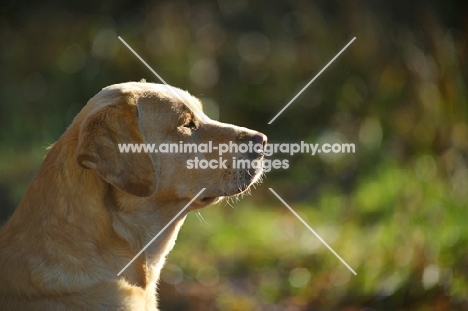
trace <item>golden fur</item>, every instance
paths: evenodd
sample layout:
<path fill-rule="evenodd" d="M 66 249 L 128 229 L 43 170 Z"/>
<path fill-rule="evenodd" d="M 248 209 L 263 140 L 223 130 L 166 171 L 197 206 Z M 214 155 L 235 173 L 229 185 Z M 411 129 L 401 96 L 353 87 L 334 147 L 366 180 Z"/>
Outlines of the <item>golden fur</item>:
<path fill-rule="evenodd" d="M 262 170 L 217 169 L 205 170 L 186 169 L 186 160 L 196 156 L 207 159 L 218 159 L 218 154 L 119 153 L 118 143 L 200 143 L 212 140 L 214 144 L 255 141 L 267 142 L 263 134 L 247 129 L 211 120 L 203 114 L 200 102 L 185 91 L 157 84 L 138 82 L 129 82 L 106 87 L 89 101 L 65 132 L 51 148 L 15 212 L 0 232 L 0 310 L 157 310 L 156 285 L 166 256 L 171 249 L 188 210 L 175 221 L 118 277 L 117 273 L 203 188 L 207 189 L 191 205 L 190 210 L 201 208 L 216 202 L 224 196 L 235 195 L 244 191 L 257 180 Z M 261 159 L 263 154 L 252 153 L 248 154 L 229 153 L 222 157 L 228 159 L 234 156 L 238 158 Z"/>

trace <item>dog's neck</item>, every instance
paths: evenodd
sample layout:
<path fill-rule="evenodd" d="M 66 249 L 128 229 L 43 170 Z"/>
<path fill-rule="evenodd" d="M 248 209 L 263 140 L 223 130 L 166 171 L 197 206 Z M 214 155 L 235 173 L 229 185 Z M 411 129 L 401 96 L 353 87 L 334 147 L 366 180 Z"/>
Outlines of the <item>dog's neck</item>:
<path fill-rule="evenodd" d="M 165 203 L 160 201 L 156 198 L 140 198 L 132 196 L 119 189 L 114 187 L 106 193 L 114 200 L 112 215 L 113 223 L 113 228 L 118 235 L 125 240 L 136 255 L 144 248 L 143 252 L 138 258 L 144 265 L 146 272 L 146 279 L 149 283 L 157 281 L 166 256 L 174 246 L 177 235 L 186 217 L 186 213 L 174 218 L 183 207 L 185 202 L 173 203 Z M 138 207 L 138 210 L 126 210 L 119 202 L 128 202 L 133 199 L 132 204 L 125 204 L 125 206 L 133 206 Z M 135 266 L 133 263 L 130 267 Z"/>
<path fill-rule="evenodd" d="M 63 269 L 64 273 L 74 274 L 62 278 L 76 280 L 76 284 L 70 285 L 70 289 L 88 288 L 101 283 L 123 280 L 129 284 L 142 288 L 154 299 L 156 284 L 166 256 L 173 246 L 179 230 L 186 216 L 181 215 L 154 241 L 146 249 L 121 275 L 117 276 L 120 270 L 169 223 L 186 202 L 174 203 L 170 206 L 164 205 L 155 198 L 141 198 L 130 195 L 110 185 L 100 178 L 94 171 L 81 168 L 76 162 L 74 148 L 65 149 L 66 144 L 59 140 L 48 153 L 42 165 L 7 226 L 14 227 L 10 232 L 25 236 L 24 239 L 32 242 L 24 247 L 49 249 L 46 259 L 43 252 L 39 252 L 34 264 L 49 266 L 42 271 L 51 271 L 62 266 L 76 269 Z M 33 277 L 59 292 L 67 292 L 68 285 L 58 279 L 48 280 L 51 275 L 33 275 Z M 60 243 L 62 239 L 74 239 L 66 245 L 74 245 L 74 251 L 67 253 Z M 129 205 L 139 206 L 138 210 L 130 211 L 122 208 Z M 23 260 L 19 251 L 17 257 L 10 260 Z M 26 226 L 23 222 L 25 218 L 31 221 Z M 136 204 L 124 204 L 130 200 L 134 200 Z M 75 259 L 70 253 L 79 254 Z M 49 240 L 51 236 L 56 237 L 55 241 Z M 99 273 L 88 268 L 99 269 Z M 12 237 L 4 236 L 5 241 Z M 29 250 L 30 255 L 35 250 Z M 118 249 L 119 255 L 114 254 Z"/>

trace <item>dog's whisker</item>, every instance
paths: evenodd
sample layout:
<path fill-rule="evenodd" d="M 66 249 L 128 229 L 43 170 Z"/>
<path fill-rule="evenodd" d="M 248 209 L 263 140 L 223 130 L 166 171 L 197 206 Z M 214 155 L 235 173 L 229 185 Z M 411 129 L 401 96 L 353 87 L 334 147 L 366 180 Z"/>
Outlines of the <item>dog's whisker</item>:
<path fill-rule="evenodd" d="M 226 202 L 227 206 L 228 204 L 233 210 L 234 208 L 234 207 L 231 203 L 230 201 L 233 199 L 230 197 L 228 197 L 225 202 Z"/>
<path fill-rule="evenodd" d="M 203 115 L 201 102 L 187 92 L 167 85 L 148 83 L 143 81 L 112 85 L 103 89 L 87 103 L 55 145 L 51 145 L 36 176 L 10 221 L 0 232 L 0 262 L 5 273 L 0 273 L 0 294 L 3 310 L 42 309 L 46 304 L 49 309 L 72 309 L 77 305 L 84 305 L 91 310 L 99 309 L 108 297 L 113 297 L 107 309 L 115 310 L 125 304 L 131 309 L 157 310 L 156 296 L 158 279 L 165 258 L 171 249 L 188 212 L 193 211 L 200 222 L 208 224 L 199 210 L 218 201 L 222 197 L 231 208 L 244 197 L 251 194 L 253 183 L 263 179 L 257 168 L 240 169 L 232 162 L 216 170 L 199 169 L 187 171 L 190 158 L 196 156 L 204 161 L 216 160 L 199 149 L 188 153 L 179 151 L 161 152 L 149 146 L 161 146 L 163 141 L 176 146 L 205 144 L 210 136 L 217 144 L 231 141 L 266 142 L 266 136 L 258 132 L 226 124 L 213 123 Z M 35 274 L 42 276 L 41 291 L 33 301 L 26 294 L 37 290 L 36 282 L 26 276 Z M 251 155 L 237 151 L 231 155 L 246 161 Z M 97 252 L 90 245 L 107 245 Z M 76 268 L 77 261 L 87 263 L 86 267 Z M 84 288 L 95 288 L 91 298 Z M 104 283 L 115 284 L 111 287 L 98 286 Z M 145 288 L 135 285 L 144 282 Z M 135 255 L 129 263 L 129 254 Z M 200 187 L 195 197 L 193 191 Z M 20 284 L 15 289 L 10 284 Z M 132 52 L 136 53 L 119 37 Z"/>
<path fill-rule="evenodd" d="M 207 224 L 208 224 L 205 220 L 201 214 L 200 210 L 199 212 L 198 210 L 196 213 L 197 218 L 201 221 L 200 222 Z"/>

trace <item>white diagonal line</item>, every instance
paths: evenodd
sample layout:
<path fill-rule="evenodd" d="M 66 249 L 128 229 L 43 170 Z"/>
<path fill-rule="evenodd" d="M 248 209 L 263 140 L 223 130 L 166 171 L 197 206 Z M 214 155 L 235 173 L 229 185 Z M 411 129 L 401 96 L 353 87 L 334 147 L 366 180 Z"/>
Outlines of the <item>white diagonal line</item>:
<path fill-rule="evenodd" d="M 299 216 L 282 198 L 271 188 L 268 189 L 288 208 L 305 226 L 323 243 L 340 261 L 355 275 L 357 275 L 357 274 L 340 256 L 328 245 L 326 241 L 325 241 Z"/>
<path fill-rule="evenodd" d="M 272 124 L 274 120 L 290 106 L 294 100 L 295 100 L 300 96 L 302 92 L 314 82 L 318 76 L 324 72 L 337 58 L 345 50 L 349 47 L 356 38 L 355 36 L 339 53 L 330 61 L 327 64 L 318 74 L 313 77 L 311 81 L 304 87 L 303 87 L 295 97 L 289 101 L 289 103 L 285 105 L 285 107 L 267 124 Z"/>
<path fill-rule="evenodd" d="M 126 42 L 124 39 L 119 36 L 118 35 L 118 39 L 136 56 L 154 75 L 156 75 L 159 80 L 169 88 L 167 89 L 171 92 L 183 102 L 186 102 L 180 96 L 180 95 L 175 92 L 169 84 L 167 84 L 165 80 L 153 69 L 149 66 L 143 58 L 139 56 L 139 54 L 134 51 Z M 205 121 L 206 119 L 191 108 L 190 105 L 187 105 L 188 108 L 201 120 Z"/>
<path fill-rule="evenodd" d="M 162 77 L 147 64 L 145 60 L 138 55 L 126 42 L 124 39 L 119 36 L 118 35 L 118 39 L 134 54 L 148 69 L 162 81 L 165 85 L 169 86 Z"/>
<path fill-rule="evenodd" d="M 160 230 L 158 234 L 148 242 L 138 254 L 134 256 L 134 258 L 117 274 L 118 276 L 130 266 L 136 258 L 142 254 L 165 230 L 186 210 L 197 197 L 201 195 L 201 193 L 207 188 L 204 188 L 199 191 L 199 193 L 195 195 L 189 203 L 170 221 L 168 222 L 164 228 Z"/>

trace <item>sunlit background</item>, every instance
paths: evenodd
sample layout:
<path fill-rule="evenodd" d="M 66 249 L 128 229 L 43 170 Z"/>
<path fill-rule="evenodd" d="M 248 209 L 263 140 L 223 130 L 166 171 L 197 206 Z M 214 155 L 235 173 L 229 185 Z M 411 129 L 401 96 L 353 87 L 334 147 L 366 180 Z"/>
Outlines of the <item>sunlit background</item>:
<path fill-rule="evenodd" d="M 58 1 L 8 1 L 0 7 L 0 220 L 8 219 L 40 165 L 46 147 L 57 139 L 88 100 L 106 85 L 144 78 L 158 83 L 152 73 L 117 39 L 120 35 L 170 84 L 183 88 L 202 99 L 210 117 L 258 130 L 268 135 L 270 142 L 356 143 L 356 154 L 275 156 L 289 160 L 290 168 L 271 171 L 251 195 L 237 202 L 225 202 L 188 216 L 162 274 L 160 298 L 161 310 L 273 310 L 468 310 L 468 281 L 468 7 L 461 1 L 326 1 L 178 0 L 174 1 L 106 1 L 102 2 Z M 267 190 L 271 186 L 358 272 L 355 277 Z M 267 124 L 298 91 L 356 35 L 356 40 L 272 125 Z"/>

